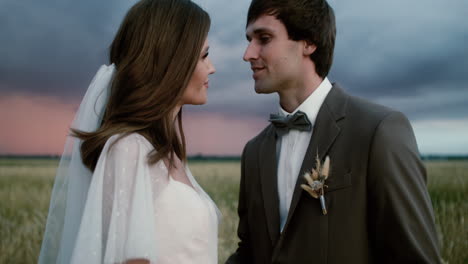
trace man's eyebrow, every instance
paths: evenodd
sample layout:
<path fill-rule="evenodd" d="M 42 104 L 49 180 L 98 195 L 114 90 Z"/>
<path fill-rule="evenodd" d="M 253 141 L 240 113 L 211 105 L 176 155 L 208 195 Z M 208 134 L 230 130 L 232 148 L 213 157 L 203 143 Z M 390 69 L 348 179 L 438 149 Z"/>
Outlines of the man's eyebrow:
<path fill-rule="evenodd" d="M 253 31 L 250 35 L 247 32 L 246 36 L 247 40 L 250 40 L 251 39 L 251 35 L 259 35 L 265 33 L 272 33 L 274 32 L 270 29 L 266 28 L 258 28 L 254 30 Z"/>

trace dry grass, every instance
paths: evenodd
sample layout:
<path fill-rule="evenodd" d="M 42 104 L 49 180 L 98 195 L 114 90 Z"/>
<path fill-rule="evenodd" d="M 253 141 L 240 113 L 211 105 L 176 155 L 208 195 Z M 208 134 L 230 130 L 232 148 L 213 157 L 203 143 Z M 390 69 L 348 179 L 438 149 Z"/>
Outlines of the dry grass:
<path fill-rule="evenodd" d="M 428 187 L 434 208 L 436 219 L 436 224 L 438 229 L 442 256 L 449 263 L 468 263 L 468 227 L 466 222 L 468 219 L 468 161 L 463 162 L 433 162 L 427 163 L 427 168 L 429 176 L 428 181 Z"/>
<path fill-rule="evenodd" d="M 36 263 L 42 237 L 53 179 L 57 162 L 52 160 L 0 160 L 0 263 Z M 443 258 L 448 264 L 467 263 L 468 258 L 467 245 L 468 229 L 465 222 L 468 216 L 468 161 L 462 162 L 431 162 L 427 163 L 429 178 L 429 189 L 435 209 L 436 221 L 441 241 Z M 223 219 L 219 232 L 219 258 L 221 263 L 235 250 L 237 242 L 236 230 L 238 218 L 236 213 L 238 196 L 240 165 L 238 162 L 194 162 L 189 165 L 193 173 L 200 183 L 215 201 L 223 214 Z"/>
<path fill-rule="evenodd" d="M 56 162 L 51 163 L 45 162 L 43 166 L 35 166 L 39 164 L 34 162 L 29 164 L 18 162 L 18 164 L 7 164 L 1 161 L 0 171 L 0 263 L 36 263 L 42 238 L 42 234 L 46 219 L 51 189 L 55 172 Z"/>

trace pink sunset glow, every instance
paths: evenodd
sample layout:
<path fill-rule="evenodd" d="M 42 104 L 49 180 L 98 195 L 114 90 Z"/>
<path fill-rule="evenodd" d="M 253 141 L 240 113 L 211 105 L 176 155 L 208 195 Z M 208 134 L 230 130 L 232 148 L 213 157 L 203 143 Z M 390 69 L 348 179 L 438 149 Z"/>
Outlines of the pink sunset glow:
<path fill-rule="evenodd" d="M 0 97 L 0 122 L 2 126 L 0 130 L 0 154 L 27 155 L 62 155 L 64 142 L 78 105 L 77 103 L 69 104 L 63 102 L 56 98 L 51 97 L 8 95 Z M 187 139 L 188 154 L 223 155 L 240 155 L 245 143 L 259 132 L 267 124 L 266 120 L 255 118 L 235 118 L 215 113 L 192 113 L 185 111 L 184 116 L 184 128 Z"/>
<path fill-rule="evenodd" d="M 206 154 L 241 155 L 245 143 L 261 131 L 267 124 L 266 119 L 252 118 L 234 118 L 215 113 L 187 113 L 184 117 L 184 131 L 186 135 L 189 154 L 195 154 L 199 153 Z"/>
<path fill-rule="evenodd" d="M 60 154 L 62 153 L 66 135 L 68 131 L 68 127 L 73 118 L 76 106 L 64 103 L 55 98 L 48 97 L 28 96 L 2 96 L 0 100 L 0 123 L 2 126 L 0 133 L 0 154 L 31 154 L 35 155 L 50 154 Z"/>

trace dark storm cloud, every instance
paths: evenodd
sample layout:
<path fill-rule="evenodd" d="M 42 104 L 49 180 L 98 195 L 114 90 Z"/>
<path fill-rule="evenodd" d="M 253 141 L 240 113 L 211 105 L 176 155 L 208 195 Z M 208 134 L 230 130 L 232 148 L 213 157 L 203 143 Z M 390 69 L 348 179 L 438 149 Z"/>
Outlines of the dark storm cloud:
<path fill-rule="evenodd" d="M 336 12 L 338 32 L 334 64 L 329 78 L 341 84 L 352 93 L 387 105 L 402 110 L 412 118 L 443 117 L 468 116 L 468 107 L 463 105 L 468 99 L 468 52 L 465 46 L 468 41 L 465 14 L 468 9 L 468 2 L 464 0 L 441 1 L 429 0 L 405 1 L 329 0 Z M 107 49 L 126 11 L 135 1 L 114 0 L 90 1 L 58 1 L 9 0 L 0 2 L 0 63 L 0 93 L 29 93 L 73 99 L 82 96 L 89 82 L 100 64 L 107 63 Z M 212 18 L 212 26 L 210 34 L 210 55 L 218 72 L 211 77 L 208 104 L 202 107 L 192 107 L 190 111 L 210 111 L 231 114 L 266 116 L 277 109 L 277 97 L 273 95 L 255 95 L 249 64 L 241 59 L 247 44 L 245 37 L 245 20 L 249 1 L 198 0 L 199 4 L 209 12 Z"/>
<path fill-rule="evenodd" d="M 130 4 L 123 1 L 69 1 L 35 1 L 31 0 L 21 1 L 6 0 L 0 4 L 0 42 L 2 46 L 0 53 L 0 93 L 23 93 L 70 98 L 81 96 L 99 65 L 107 62 L 107 48 L 124 12 Z"/>
<path fill-rule="evenodd" d="M 338 22 L 338 35 L 334 69 L 332 75 L 337 76 L 345 82 L 350 84 L 356 92 L 371 97 L 383 95 L 408 95 L 421 93 L 429 85 L 438 85 L 449 82 L 454 86 L 447 89 L 460 89 L 460 85 L 465 84 L 467 79 L 468 53 L 464 43 L 468 40 L 468 32 L 464 26 L 464 17 L 453 12 L 454 6 L 443 8 L 438 15 L 430 16 L 431 11 L 435 14 L 439 7 L 430 5 L 418 10 L 410 16 L 402 15 L 400 10 L 387 10 L 381 13 L 362 17 L 356 16 L 346 16 L 344 11 L 344 18 L 339 18 L 341 9 L 337 10 Z M 468 8 L 467 4 L 459 2 L 461 6 Z M 373 11 L 366 9 L 367 13 Z M 451 17 L 447 21 L 446 17 Z"/>
<path fill-rule="evenodd" d="M 366 0 L 346 2 L 335 0 L 334 5 L 337 17 L 338 31 L 334 65 L 330 77 L 340 83 L 353 93 L 401 110 L 414 119 L 443 118 L 459 118 L 468 116 L 468 108 L 465 103 L 468 99 L 468 51 L 465 44 L 468 40 L 464 11 L 468 10 L 468 2 L 460 0 L 447 2 L 431 1 L 414 1 L 410 3 L 395 1 L 382 3 Z"/>

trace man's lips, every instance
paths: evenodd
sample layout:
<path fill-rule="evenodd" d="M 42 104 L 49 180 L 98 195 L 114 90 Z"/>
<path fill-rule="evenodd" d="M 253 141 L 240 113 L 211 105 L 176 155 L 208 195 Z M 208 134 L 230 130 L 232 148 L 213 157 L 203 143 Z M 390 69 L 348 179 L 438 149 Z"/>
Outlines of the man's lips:
<path fill-rule="evenodd" d="M 253 78 L 256 79 L 257 79 L 259 74 L 264 70 L 265 70 L 265 67 L 261 67 L 255 66 L 256 67 L 251 67 L 251 68 L 253 72 Z"/>
<path fill-rule="evenodd" d="M 265 67 L 256 66 L 254 66 L 252 67 L 251 68 L 253 72 L 259 71 L 265 69 Z"/>

